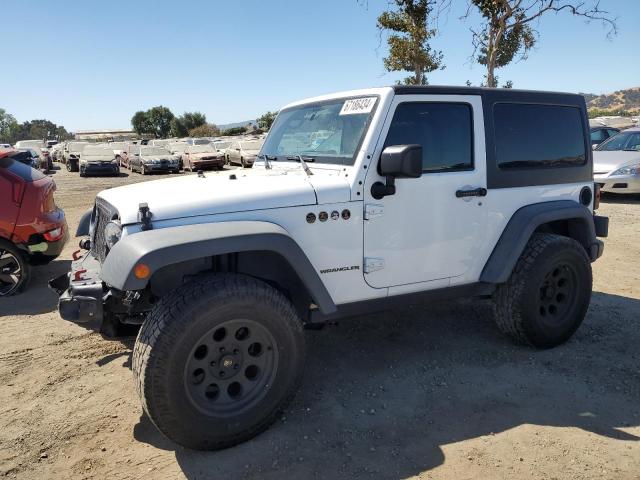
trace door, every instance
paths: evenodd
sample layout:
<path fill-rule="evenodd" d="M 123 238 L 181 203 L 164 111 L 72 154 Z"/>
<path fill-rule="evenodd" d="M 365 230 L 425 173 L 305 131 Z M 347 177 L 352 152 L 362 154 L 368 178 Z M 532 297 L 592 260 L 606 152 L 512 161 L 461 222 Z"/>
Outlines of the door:
<path fill-rule="evenodd" d="M 469 283 L 474 280 L 465 278 L 478 255 L 487 224 L 487 211 L 482 198 L 486 193 L 486 168 L 484 126 L 481 97 L 477 96 L 443 95 L 403 95 L 395 97 L 374 153 L 372 165 L 364 189 L 365 210 L 364 231 L 364 274 L 368 285 L 378 288 L 408 285 L 458 277 L 457 283 Z M 419 178 L 395 179 L 396 193 L 377 200 L 371 194 L 371 184 L 384 180 L 374 172 L 384 146 L 420 144 L 423 150 L 423 175 Z M 436 287 L 455 282 L 439 282 Z"/>
<path fill-rule="evenodd" d="M 240 163 L 240 146 L 239 142 L 234 142 L 229 149 L 229 159 L 230 163 Z"/>

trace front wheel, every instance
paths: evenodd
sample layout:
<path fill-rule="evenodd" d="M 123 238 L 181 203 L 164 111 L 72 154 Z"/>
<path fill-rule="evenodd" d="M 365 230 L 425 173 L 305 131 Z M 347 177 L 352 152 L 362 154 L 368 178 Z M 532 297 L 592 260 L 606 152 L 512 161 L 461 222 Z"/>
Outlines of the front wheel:
<path fill-rule="evenodd" d="M 66 168 L 68 172 L 72 172 L 73 170 L 72 171 L 72 166 L 70 160 L 67 160 L 66 163 Z"/>
<path fill-rule="evenodd" d="M 146 175 L 146 170 L 144 164 L 141 164 L 140 167 L 140 171 L 141 175 Z"/>
<path fill-rule="evenodd" d="M 188 448 L 212 450 L 228 447 L 252 438 L 264 430 L 275 421 L 295 394 L 303 371 L 305 346 L 302 324 L 290 302 L 277 290 L 265 283 L 247 276 L 226 274 L 207 276 L 182 286 L 158 302 L 141 328 L 133 351 L 133 370 L 138 391 L 145 411 L 157 428 L 173 441 Z"/>
<path fill-rule="evenodd" d="M 498 287 L 494 295 L 494 312 L 497 324 L 500 329 L 519 343 L 525 343 L 538 348 L 550 348 L 561 344 L 568 340 L 579 327 L 585 316 L 590 302 L 592 287 L 592 274 L 590 261 L 583 247 L 573 239 L 559 235 L 538 233 L 532 236 L 516 265 L 508 281 Z"/>

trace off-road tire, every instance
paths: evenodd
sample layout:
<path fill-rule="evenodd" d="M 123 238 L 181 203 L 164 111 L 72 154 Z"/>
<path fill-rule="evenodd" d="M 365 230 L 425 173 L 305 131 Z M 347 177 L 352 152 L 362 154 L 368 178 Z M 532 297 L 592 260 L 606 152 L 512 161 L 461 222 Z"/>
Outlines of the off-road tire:
<path fill-rule="evenodd" d="M 585 316 L 590 302 L 592 287 L 592 274 L 590 261 L 583 247 L 576 240 L 555 234 L 537 233 L 532 236 L 519 259 L 508 281 L 498 286 L 493 297 L 493 307 L 495 319 L 499 329 L 517 342 L 530 345 L 537 348 L 550 348 L 561 344 L 568 340 L 579 327 Z"/>
<path fill-rule="evenodd" d="M 0 293 L 0 298 L 3 296 L 9 296 L 18 294 L 24 290 L 27 287 L 31 277 L 31 272 L 30 265 L 22 252 L 9 242 L 0 240 L 0 258 L 6 254 L 6 259 L 2 259 L 4 264 L 5 260 L 11 261 L 11 265 L 6 265 L 13 272 L 16 262 L 19 272 L 18 281 L 13 285 L 9 287 L 11 281 L 9 281 L 6 289 L 7 293 Z M 0 274 L 2 273 L 4 267 L 0 267 Z M 1 285 L 5 285 L 4 281 Z"/>
<path fill-rule="evenodd" d="M 201 277 L 180 287 L 163 298 L 156 304 L 141 328 L 134 348 L 132 365 L 136 386 L 146 413 L 159 430 L 170 439 L 184 447 L 201 450 L 215 450 L 232 446 L 251 438 L 268 428 L 280 415 L 297 391 L 304 367 L 304 338 L 302 324 L 294 308 L 284 295 L 266 283 L 250 277 L 236 274 L 215 274 Z M 201 406 L 204 396 L 195 398 L 187 381 L 191 381 L 189 366 L 199 350 L 201 342 L 208 341 L 224 326 L 236 321 L 254 322 L 256 329 L 265 329 L 274 341 L 273 347 L 267 347 L 270 356 L 277 355 L 276 367 L 269 374 L 272 381 L 259 389 L 253 403 L 245 404 L 239 411 L 221 414 L 203 411 Z M 218 348 L 207 348 L 203 362 L 205 368 L 217 362 L 211 361 Z M 207 371 L 206 383 L 211 381 L 211 372 Z M 228 334 L 238 338 L 238 330 L 233 335 L 232 328 Z M 216 365 L 223 365 L 221 357 Z M 245 347 L 241 344 L 241 355 Z"/>

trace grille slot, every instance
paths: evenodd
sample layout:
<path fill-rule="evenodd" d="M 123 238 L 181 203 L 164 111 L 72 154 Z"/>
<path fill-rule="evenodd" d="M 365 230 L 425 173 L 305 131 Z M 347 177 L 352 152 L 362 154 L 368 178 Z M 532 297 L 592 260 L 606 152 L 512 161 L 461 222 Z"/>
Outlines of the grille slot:
<path fill-rule="evenodd" d="M 94 257 L 98 259 L 100 263 L 104 262 L 109 250 L 107 246 L 104 231 L 106 224 L 112 220 L 118 217 L 116 208 L 100 198 L 96 198 L 93 234 L 91 241 L 91 251 Z"/>

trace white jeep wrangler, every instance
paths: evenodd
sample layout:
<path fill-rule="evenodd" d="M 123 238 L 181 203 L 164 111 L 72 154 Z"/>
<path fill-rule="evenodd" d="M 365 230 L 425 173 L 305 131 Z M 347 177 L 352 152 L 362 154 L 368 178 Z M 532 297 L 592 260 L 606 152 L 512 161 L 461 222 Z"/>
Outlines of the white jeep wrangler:
<path fill-rule="evenodd" d="M 580 326 L 589 305 L 592 286 L 591 262 L 601 256 L 609 219 L 593 214 L 599 196 L 593 181 L 589 130 L 584 99 L 579 95 L 498 89 L 399 86 L 346 92 L 292 103 L 279 112 L 252 171 L 206 173 L 115 188 L 99 193 L 93 209 L 82 218 L 78 231 L 85 254 L 75 253 L 70 273 L 50 282 L 60 295 L 59 308 L 62 318 L 80 323 L 101 323 L 104 332 L 126 324 L 142 324 L 133 353 L 133 369 L 144 410 L 160 431 L 179 444 L 196 449 L 219 449 L 247 440 L 270 426 L 294 395 L 302 375 L 305 352 L 303 326 L 399 304 L 461 296 L 493 297 L 497 326 L 516 340 L 542 349 L 564 343 Z"/>

